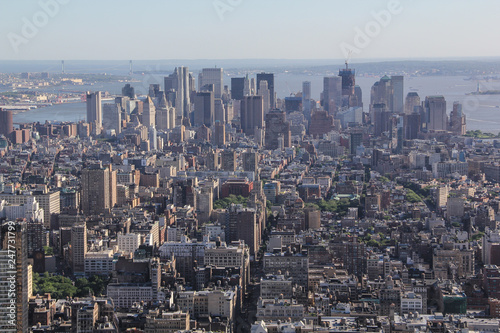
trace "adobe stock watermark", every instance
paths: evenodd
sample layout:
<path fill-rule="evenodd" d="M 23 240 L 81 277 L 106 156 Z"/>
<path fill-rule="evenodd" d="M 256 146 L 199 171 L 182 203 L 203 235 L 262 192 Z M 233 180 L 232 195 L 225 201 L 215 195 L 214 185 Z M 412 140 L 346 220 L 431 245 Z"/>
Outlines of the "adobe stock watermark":
<path fill-rule="evenodd" d="M 221 21 L 224 21 L 224 15 L 228 12 L 232 12 L 236 8 L 242 4 L 243 0 L 214 0 L 212 4 L 215 10 Z"/>
<path fill-rule="evenodd" d="M 372 20 L 366 23 L 363 29 L 357 26 L 353 29 L 355 34 L 351 45 L 345 41 L 340 44 L 340 48 L 345 58 L 349 58 L 352 53 L 360 54 L 362 50 L 369 46 L 372 40 L 380 34 L 383 28 L 386 28 L 392 21 L 393 16 L 401 14 L 403 11 L 403 7 L 399 0 L 390 0 L 387 4 L 387 9 L 383 9 L 379 11 L 371 11 Z"/>
<path fill-rule="evenodd" d="M 7 36 L 14 51 L 17 54 L 21 45 L 26 44 L 38 35 L 39 31 L 45 27 L 49 23 L 50 19 L 55 17 L 59 12 L 62 5 L 66 5 L 71 0 L 39 0 L 37 5 L 41 8 L 32 15 L 31 19 L 24 17 L 21 19 L 22 25 L 19 33 L 13 32 L 9 32 Z"/>

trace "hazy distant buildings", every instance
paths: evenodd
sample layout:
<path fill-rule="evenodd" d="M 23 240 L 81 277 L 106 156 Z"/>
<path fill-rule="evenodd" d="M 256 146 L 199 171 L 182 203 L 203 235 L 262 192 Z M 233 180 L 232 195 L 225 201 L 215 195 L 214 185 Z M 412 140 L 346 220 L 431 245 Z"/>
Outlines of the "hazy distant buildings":
<path fill-rule="evenodd" d="M 324 77 L 323 83 L 322 104 L 323 108 L 330 114 L 334 114 L 338 108 L 342 107 L 342 78 L 337 76 L 331 77 Z"/>
<path fill-rule="evenodd" d="M 119 104 L 103 104 L 103 130 L 108 131 L 114 130 L 116 134 L 121 133 L 122 126 L 121 125 L 121 109 Z"/>
<path fill-rule="evenodd" d="M 371 89 L 370 111 L 370 116 L 373 122 L 375 116 L 374 111 L 374 105 L 379 104 L 384 104 L 386 111 L 393 113 L 393 88 L 391 79 L 387 76 L 383 76 L 379 81 L 375 82 Z"/>
<path fill-rule="evenodd" d="M 311 110 L 312 106 L 311 103 L 311 82 L 309 81 L 304 81 L 302 84 L 302 106 L 304 117 L 308 120 L 310 120 L 311 116 Z"/>
<path fill-rule="evenodd" d="M 260 87 L 260 82 L 264 80 L 265 81 L 267 81 L 267 88 L 269 89 L 270 101 L 270 109 L 272 109 L 276 107 L 275 93 L 274 84 L 274 74 L 272 73 L 258 73 L 257 76 L 257 81 L 256 83 L 257 87 Z"/>

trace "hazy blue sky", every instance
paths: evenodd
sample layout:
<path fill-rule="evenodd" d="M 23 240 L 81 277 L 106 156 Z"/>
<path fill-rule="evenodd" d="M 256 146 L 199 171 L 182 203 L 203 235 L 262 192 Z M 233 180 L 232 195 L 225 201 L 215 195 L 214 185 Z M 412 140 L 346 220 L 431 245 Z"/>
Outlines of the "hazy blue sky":
<path fill-rule="evenodd" d="M 301 59 L 344 59 L 341 45 L 355 47 L 352 57 L 358 59 L 500 56 L 500 45 L 498 41 L 500 1 L 492 0 L 380 0 L 148 0 L 139 1 L 123 0 L 64 0 L 16 1 L 0 0 L 0 60 L 46 59 L 216 59 L 278 58 Z M 384 26 L 377 23 L 372 13 L 388 9 L 391 3 L 400 3 L 390 16 L 390 22 Z M 359 32 L 372 28 L 368 41 L 359 38 Z M 43 9 L 44 5 L 55 1 L 64 2 L 56 8 Z M 40 27 L 35 32 L 28 27 L 37 23 Z"/>

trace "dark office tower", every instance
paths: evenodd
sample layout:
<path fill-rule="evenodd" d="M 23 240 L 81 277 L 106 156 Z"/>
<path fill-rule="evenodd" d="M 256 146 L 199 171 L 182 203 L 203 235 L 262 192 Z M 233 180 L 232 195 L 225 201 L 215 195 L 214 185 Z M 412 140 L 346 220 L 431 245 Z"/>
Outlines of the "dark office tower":
<path fill-rule="evenodd" d="M 344 69 L 339 70 L 339 75 L 342 79 L 342 95 L 345 96 L 350 96 L 354 95 L 355 91 L 355 70 L 348 68 L 348 65 L 347 60 L 345 64 L 346 68 Z"/>
<path fill-rule="evenodd" d="M 221 98 L 223 89 L 223 68 L 204 68 L 200 74 L 199 79 L 200 77 L 200 90 L 203 90 L 203 86 L 211 84 L 214 86 L 214 98 Z"/>
<path fill-rule="evenodd" d="M 390 124 L 391 116 L 391 112 L 388 111 L 385 104 L 374 104 L 373 106 L 374 120 L 374 135 L 376 136 L 380 136 L 383 132 L 387 132 L 391 130 L 391 122 Z"/>
<path fill-rule="evenodd" d="M 375 115 L 373 109 L 375 104 L 385 104 L 386 111 L 393 112 L 393 88 L 392 83 L 390 77 L 384 76 L 372 86 L 371 91 L 371 95 L 370 106 L 369 110 L 371 119 L 373 120 Z"/>
<path fill-rule="evenodd" d="M 226 142 L 225 141 L 225 124 L 219 121 L 216 121 L 214 127 L 214 134 L 212 138 L 214 145 L 220 146 L 224 146 Z"/>
<path fill-rule="evenodd" d="M 263 100 L 262 96 L 257 95 L 255 96 L 244 96 L 244 97 L 241 103 L 241 127 L 243 131 L 246 135 L 255 135 L 255 129 L 262 129 L 264 126 L 264 119 Z"/>
<path fill-rule="evenodd" d="M 290 123 L 286 119 L 286 113 L 278 109 L 274 109 L 267 114 L 265 118 L 265 145 L 266 149 L 272 149 L 272 150 L 280 148 L 280 142 L 284 143 L 282 144 L 283 148 L 287 147 L 291 147 L 291 142 Z"/>
<path fill-rule="evenodd" d="M 404 139 L 409 140 L 417 139 L 418 138 L 418 134 L 420 131 L 421 121 L 420 117 L 420 113 L 416 112 L 415 113 L 407 114 L 404 115 Z"/>
<path fill-rule="evenodd" d="M 27 247 L 26 222 L 9 222 L 2 223 L 1 238 L 2 236 L 2 250 L 0 250 L 0 313 L 4 315 L 0 319 L 0 323 L 4 332 L 28 332 L 28 287 L 28 270 Z M 12 318 L 8 315 L 12 314 L 9 307 L 11 300 L 15 300 L 15 317 L 13 321 L 16 326 L 15 328 L 10 325 Z M 12 286 L 11 282 L 14 275 L 15 279 L 15 285 L 14 298 L 9 296 Z M 4 312 L 6 308 L 8 312 Z"/>
<path fill-rule="evenodd" d="M 207 91 L 205 92 L 197 92 L 195 97 L 194 118 L 194 126 L 199 126 L 204 125 L 210 128 L 214 122 L 214 93 L 211 91 Z"/>
<path fill-rule="evenodd" d="M 231 78 L 231 98 L 235 100 L 242 100 L 245 94 L 244 95 L 245 85 L 245 77 L 240 77 L 242 78 L 237 77 L 239 78 Z"/>
<path fill-rule="evenodd" d="M 13 116 L 11 111 L 9 110 L 4 110 L 0 109 L 0 135 L 4 135 L 7 139 L 10 139 L 13 131 Z"/>
<path fill-rule="evenodd" d="M 409 92 L 406 97 L 405 104 L 404 113 L 409 115 L 410 114 L 414 113 L 414 107 L 419 106 L 421 105 L 420 98 L 417 92 Z"/>
<path fill-rule="evenodd" d="M 256 152 L 250 150 L 243 153 L 243 167 L 244 171 L 249 171 L 254 172 L 256 176 L 257 174 L 259 158 L 259 154 Z"/>
<path fill-rule="evenodd" d="M 435 130 L 433 131 L 442 130 L 447 130 L 446 102 L 444 96 L 427 96 L 425 100 L 425 110 L 427 117 L 427 130 Z"/>
<path fill-rule="evenodd" d="M 362 145 L 362 142 L 363 136 L 362 132 L 351 132 L 350 135 L 350 153 L 353 155 L 357 154 L 356 153 L 357 148 Z"/>
<path fill-rule="evenodd" d="M 342 98 L 342 78 L 337 76 L 338 77 L 324 77 L 323 84 L 322 105 L 324 109 L 330 114 L 336 114 L 337 108 L 341 108 Z"/>
<path fill-rule="evenodd" d="M 96 134 L 100 134 L 100 129 L 102 126 L 102 110 L 101 97 L 101 93 L 102 92 L 98 91 L 93 93 L 87 92 L 87 123 L 91 123 L 96 125 L 96 128 L 99 132 Z"/>
<path fill-rule="evenodd" d="M 268 87 L 270 94 L 270 108 L 272 109 L 276 107 L 275 93 L 274 86 L 274 74 L 272 73 L 261 73 L 257 74 L 257 79 L 256 86 L 260 88 L 260 81 L 267 81 Z"/>
<path fill-rule="evenodd" d="M 391 78 L 393 89 L 393 112 L 399 114 L 403 113 L 404 111 L 404 77 L 402 76 L 391 76 Z"/>
<path fill-rule="evenodd" d="M 130 84 L 126 84 L 122 89 L 122 95 L 130 98 L 133 99 L 135 98 L 135 89 Z"/>
<path fill-rule="evenodd" d="M 466 132 L 466 117 L 462 110 L 462 104 L 459 104 L 461 103 L 455 101 L 453 104 L 453 109 L 450 114 L 450 118 L 449 129 L 452 132 L 457 135 L 464 135 Z"/>
<path fill-rule="evenodd" d="M 226 123 L 226 109 L 224 103 L 222 99 L 214 99 L 214 121 L 218 121 L 222 123 Z"/>
<path fill-rule="evenodd" d="M 153 99 L 160 96 L 160 85 L 158 84 L 150 84 L 149 89 L 149 96 Z"/>

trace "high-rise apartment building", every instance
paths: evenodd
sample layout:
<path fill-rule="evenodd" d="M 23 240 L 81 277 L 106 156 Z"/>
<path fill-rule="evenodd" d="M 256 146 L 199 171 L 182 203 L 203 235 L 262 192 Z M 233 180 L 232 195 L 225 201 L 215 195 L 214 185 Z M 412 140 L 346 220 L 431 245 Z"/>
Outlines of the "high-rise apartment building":
<path fill-rule="evenodd" d="M 112 170 L 111 166 L 105 167 L 103 168 L 99 165 L 82 170 L 81 182 L 82 192 L 81 194 L 82 210 L 84 214 L 92 215 L 96 215 L 109 213 L 110 209 L 116 204 L 116 188 L 117 170 Z"/>
<path fill-rule="evenodd" d="M 87 230 L 85 222 L 84 223 L 72 226 L 71 231 L 71 248 L 73 271 L 75 273 L 83 273 L 85 270 L 85 256 L 87 253 Z"/>

